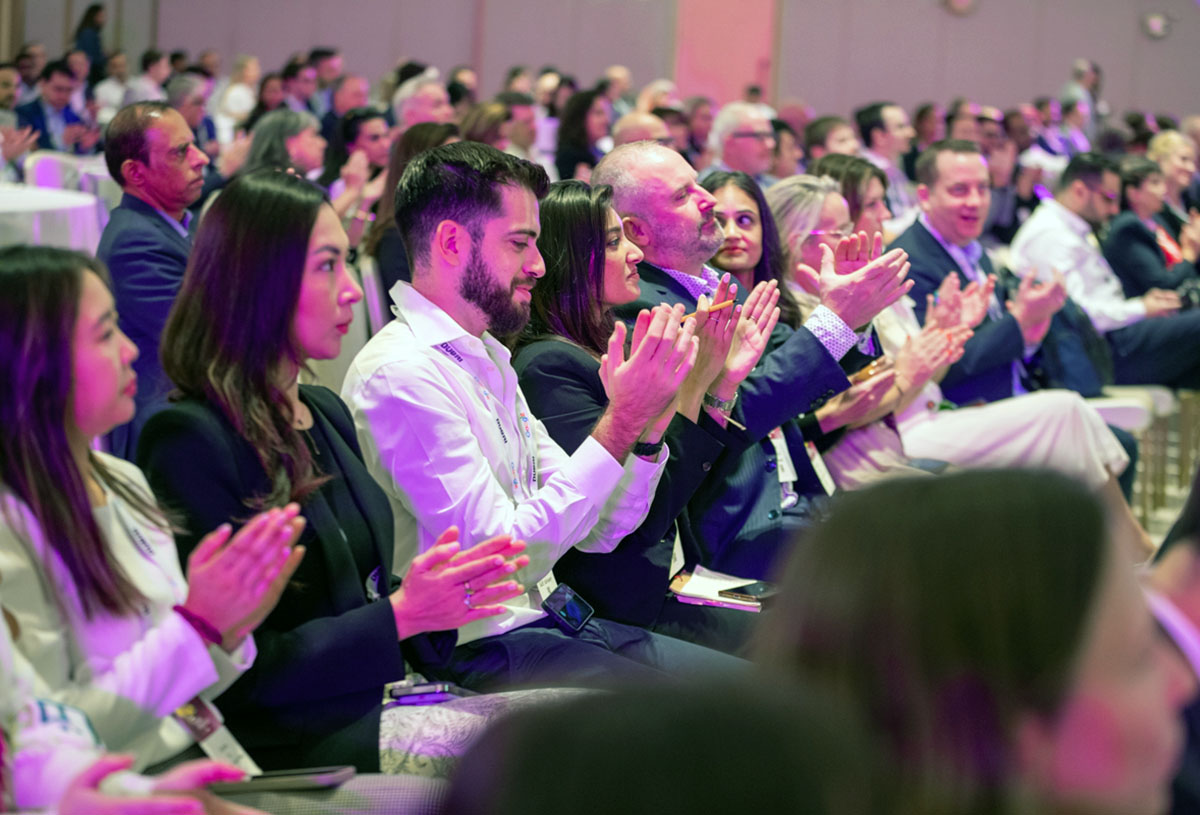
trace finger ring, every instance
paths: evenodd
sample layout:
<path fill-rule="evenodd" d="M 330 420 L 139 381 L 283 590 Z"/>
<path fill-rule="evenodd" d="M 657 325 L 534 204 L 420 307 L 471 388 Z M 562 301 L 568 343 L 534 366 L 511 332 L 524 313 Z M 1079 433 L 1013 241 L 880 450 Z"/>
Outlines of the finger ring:
<path fill-rule="evenodd" d="M 463 601 L 464 605 L 469 609 L 473 608 L 471 601 L 471 596 L 472 595 L 468 594 L 464 596 Z"/>
<path fill-rule="evenodd" d="M 474 593 L 470 586 L 469 581 L 464 581 L 464 588 L 467 595 Z"/>

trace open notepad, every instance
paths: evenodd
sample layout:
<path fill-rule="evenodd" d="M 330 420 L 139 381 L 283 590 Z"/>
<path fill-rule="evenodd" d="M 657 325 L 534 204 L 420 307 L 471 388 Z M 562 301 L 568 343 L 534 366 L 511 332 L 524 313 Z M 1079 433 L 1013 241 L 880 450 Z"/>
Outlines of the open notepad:
<path fill-rule="evenodd" d="M 738 609 L 758 613 L 762 607 L 759 601 L 746 601 L 720 596 L 719 592 L 738 588 L 754 581 L 749 579 L 725 574 L 709 570 L 697 565 L 692 573 L 682 572 L 678 573 L 670 584 L 670 589 L 680 602 Z"/>

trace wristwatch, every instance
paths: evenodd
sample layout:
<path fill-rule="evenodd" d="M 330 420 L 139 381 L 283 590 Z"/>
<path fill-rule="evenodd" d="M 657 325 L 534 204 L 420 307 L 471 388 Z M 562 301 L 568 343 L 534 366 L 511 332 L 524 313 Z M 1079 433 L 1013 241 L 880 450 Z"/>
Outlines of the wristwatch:
<path fill-rule="evenodd" d="M 707 392 L 703 395 L 702 402 L 703 406 L 713 408 L 723 413 L 731 413 L 737 401 L 738 393 L 735 391 L 734 395 L 728 400 L 721 400 Z"/>
<path fill-rule="evenodd" d="M 664 440 L 660 439 L 657 443 L 640 442 L 636 442 L 633 447 L 633 453 L 640 457 L 652 457 L 657 456 L 664 446 Z"/>

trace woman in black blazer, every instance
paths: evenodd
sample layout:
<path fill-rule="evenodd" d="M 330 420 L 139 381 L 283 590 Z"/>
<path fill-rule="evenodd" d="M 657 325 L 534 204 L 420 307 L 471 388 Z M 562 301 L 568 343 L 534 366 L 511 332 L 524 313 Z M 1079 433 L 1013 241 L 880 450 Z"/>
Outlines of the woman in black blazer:
<path fill-rule="evenodd" d="M 747 640 L 753 613 L 683 604 L 667 597 L 668 582 L 680 564 L 675 546 L 677 528 L 685 564 L 692 567 L 700 558 L 686 515 L 687 504 L 724 448 L 738 443 L 725 431 L 728 414 L 714 407 L 701 407 L 708 390 L 734 391 L 757 362 L 778 317 L 775 284 L 762 284 L 743 306 L 707 313 L 707 299 L 702 300 L 696 333 L 701 344 L 697 362 L 681 390 L 679 403 L 658 421 L 656 435 L 664 434 L 671 454 L 645 522 L 611 553 L 600 555 L 569 551 L 555 566 L 556 573 L 586 598 L 601 616 L 730 652 L 738 652 Z M 533 292 L 530 323 L 519 341 L 513 363 L 530 407 L 568 454 L 582 444 L 609 402 L 598 370 L 615 323 L 612 308 L 634 301 L 640 295 L 637 268 L 643 254 L 624 234 L 612 201 L 612 188 L 571 180 L 554 183 L 540 205 L 541 234 L 537 243 L 546 263 L 546 273 Z M 715 303 L 733 298 L 737 292 L 726 277 L 714 296 Z M 674 319 L 682 317 L 682 307 L 676 307 Z M 643 310 L 639 323 L 650 315 Z"/>
<path fill-rule="evenodd" d="M 1183 226 L 1177 243 L 1160 217 L 1166 190 L 1164 176 L 1158 164 L 1142 156 L 1129 156 L 1121 164 L 1122 200 L 1123 212 L 1113 219 L 1103 246 L 1105 258 L 1121 281 L 1126 297 L 1142 297 L 1151 289 L 1175 290 L 1198 279 L 1195 263 L 1200 252 L 1200 235 L 1189 225 Z"/>
<path fill-rule="evenodd" d="M 139 444 L 139 459 L 159 500 L 178 515 L 186 530 L 176 539 L 185 554 L 199 541 L 195 532 L 223 522 L 239 523 L 257 508 L 298 501 L 308 522 L 303 541 L 309 554 L 257 636 L 259 654 L 253 667 L 221 697 L 221 707 L 231 730 L 263 768 L 351 764 L 363 771 L 379 770 L 381 704 L 385 684 L 405 678 L 406 659 L 418 667 L 447 658 L 455 643 L 454 628 L 502 610 L 496 604 L 523 591 L 511 576 L 524 562 L 521 543 L 498 537 L 460 554 L 453 528 L 431 550 L 414 561 L 401 587 L 391 574 L 393 537 L 391 507 L 364 467 L 351 418 L 341 399 L 328 389 L 298 385 L 298 372 L 308 358 L 334 358 L 362 292 L 346 268 L 347 237 L 323 191 L 296 175 L 268 170 L 237 178 L 219 197 L 203 221 L 162 343 L 164 368 L 183 397 L 148 425 Z"/>

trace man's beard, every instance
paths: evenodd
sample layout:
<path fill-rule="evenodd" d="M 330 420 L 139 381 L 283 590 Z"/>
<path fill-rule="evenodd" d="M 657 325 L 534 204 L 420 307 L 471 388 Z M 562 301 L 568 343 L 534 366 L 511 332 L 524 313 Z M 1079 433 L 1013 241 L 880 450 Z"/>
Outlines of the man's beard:
<path fill-rule="evenodd" d="M 488 329 L 494 336 L 503 337 L 514 335 L 523 329 L 530 317 L 530 305 L 526 303 L 515 303 L 513 298 L 517 285 L 527 280 L 524 276 L 516 277 L 507 289 L 498 283 L 477 249 L 473 250 L 459 285 L 459 293 L 463 300 L 477 306 L 485 315 L 488 321 Z"/>
<path fill-rule="evenodd" d="M 723 229 L 713 216 L 701 224 L 698 231 L 698 253 L 704 253 L 706 261 L 718 252 L 724 241 L 725 237 Z M 715 223 L 716 227 L 711 233 L 706 235 L 705 230 L 710 222 Z"/>

